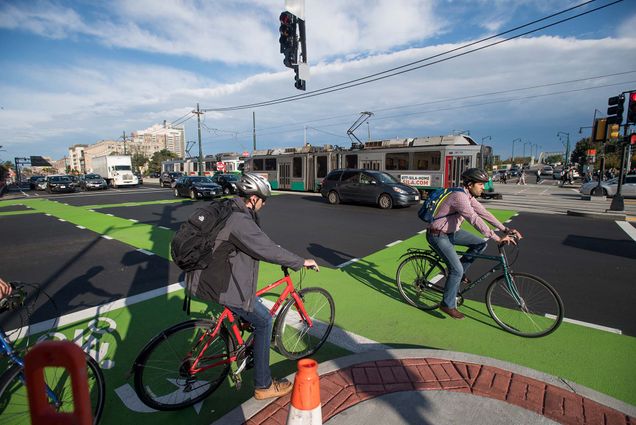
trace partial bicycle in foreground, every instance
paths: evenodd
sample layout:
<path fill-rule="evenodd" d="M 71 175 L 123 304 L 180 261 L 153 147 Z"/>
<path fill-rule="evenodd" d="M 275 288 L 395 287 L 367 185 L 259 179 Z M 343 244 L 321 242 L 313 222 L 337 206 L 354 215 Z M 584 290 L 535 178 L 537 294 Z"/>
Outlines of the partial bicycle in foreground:
<path fill-rule="evenodd" d="M 502 245 L 498 245 L 498 255 L 474 254 L 475 258 L 492 261 L 496 263 L 491 269 L 458 291 L 457 306 L 463 304 L 465 294 L 493 273 L 500 272 L 492 281 L 486 291 L 486 304 L 489 314 L 500 327 L 510 333 L 525 337 L 541 337 L 554 332 L 562 322 L 564 315 L 563 302 L 554 288 L 540 277 L 528 273 L 512 272 L 506 252 Z M 422 310 L 433 310 L 438 308 L 442 301 L 445 283 L 448 276 L 447 266 L 434 250 L 410 249 L 400 258 L 404 259 L 397 268 L 396 282 L 400 293 L 406 302 Z"/>
<path fill-rule="evenodd" d="M 241 384 L 241 373 L 252 365 L 252 334 L 245 340 L 242 333 L 251 331 L 249 325 L 233 314 L 228 308 L 224 308 L 218 317 L 209 319 L 195 319 L 182 322 L 162 331 L 148 342 L 139 354 L 133 364 L 134 386 L 137 395 L 147 406 L 159 410 L 176 410 L 192 405 L 206 398 L 218 388 L 229 375 L 238 390 Z M 297 359 L 309 356 L 316 352 L 329 337 L 335 318 L 335 306 L 332 296 L 325 290 L 318 287 L 310 287 L 296 290 L 287 269 L 282 267 L 284 277 L 260 290 L 255 295 L 260 296 L 283 284 L 283 291 L 270 309 L 271 316 L 278 314 L 274 322 L 272 339 L 277 350 L 288 359 Z"/>

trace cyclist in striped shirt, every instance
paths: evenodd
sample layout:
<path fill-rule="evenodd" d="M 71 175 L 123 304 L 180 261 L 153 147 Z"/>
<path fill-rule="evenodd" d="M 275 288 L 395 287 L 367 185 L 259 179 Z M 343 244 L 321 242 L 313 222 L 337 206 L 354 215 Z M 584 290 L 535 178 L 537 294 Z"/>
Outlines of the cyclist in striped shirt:
<path fill-rule="evenodd" d="M 453 192 L 440 204 L 436 213 L 437 218 L 428 226 L 426 237 L 429 244 L 446 263 L 449 272 L 445 286 L 443 299 L 440 309 L 454 319 L 463 319 L 464 315 L 457 309 L 456 297 L 461 282 L 469 283 L 465 274 L 474 260 L 473 254 L 480 254 L 485 250 L 487 243 L 481 238 L 467 231 L 459 229 L 465 219 L 484 236 L 502 244 L 516 243 L 515 238 L 521 239 L 521 234 L 516 230 L 508 228 L 493 216 L 482 204 L 477 201 L 484 189 L 484 185 L 489 179 L 486 172 L 477 168 L 469 168 L 462 175 L 462 185 L 464 190 Z M 469 248 L 460 258 L 455 250 L 454 245 L 465 246 Z M 489 223 L 497 229 L 505 233 L 505 236 L 501 237 L 488 227 L 485 221 Z"/>

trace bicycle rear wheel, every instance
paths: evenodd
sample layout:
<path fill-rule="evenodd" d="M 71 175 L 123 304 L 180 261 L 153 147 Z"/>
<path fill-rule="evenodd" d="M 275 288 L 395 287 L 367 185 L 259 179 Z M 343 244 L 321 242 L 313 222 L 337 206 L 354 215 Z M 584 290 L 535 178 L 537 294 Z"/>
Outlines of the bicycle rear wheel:
<path fill-rule="evenodd" d="M 298 293 L 308 316 L 312 321 L 312 326 L 310 327 L 299 311 L 294 299 L 290 299 L 286 302 L 276 320 L 274 327 L 274 340 L 279 352 L 287 358 L 293 360 L 309 356 L 316 352 L 324 343 L 328 337 L 334 324 L 335 314 L 335 304 L 330 294 L 322 288 L 313 287 L 301 289 Z"/>
<path fill-rule="evenodd" d="M 448 273 L 445 266 L 434 257 L 426 255 L 413 255 L 402 261 L 398 268 L 396 276 L 396 282 L 400 293 L 406 302 L 422 310 L 433 310 L 438 308 L 443 298 L 443 288 L 448 276 Z"/>
<path fill-rule="evenodd" d="M 31 421 L 27 395 L 27 389 L 24 383 L 23 367 L 13 364 L 0 378 L 0 422 L 4 425 L 30 425 Z M 71 377 L 65 368 L 48 367 L 44 369 L 45 384 L 53 392 L 55 399 L 49 396 L 49 401 L 56 411 L 69 413 L 74 411 Z M 92 408 L 93 424 L 98 425 L 103 410 L 105 399 L 105 382 L 101 369 L 95 360 L 87 354 L 86 358 L 89 394 Z"/>
<path fill-rule="evenodd" d="M 229 337 L 227 330 L 222 325 L 218 334 L 212 337 L 215 323 L 208 320 L 190 320 L 173 326 L 163 331 L 151 340 L 141 351 L 134 363 L 134 384 L 137 395 L 147 406 L 159 410 L 175 410 L 192 405 L 204 399 L 217 389 L 227 376 L 230 368 L 230 354 L 233 350 L 233 342 Z M 193 363 L 200 355 L 198 366 L 201 370 L 193 372 L 191 368 Z"/>
<path fill-rule="evenodd" d="M 486 304 L 492 318 L 505 330 L 516 335 L 527 337 L 539 337 L 547 335 L 556 330 L 561 323 L 564 315 L 562 301 L 557 292 L 544 280 L 534 275 L 523 273 L 510 273 L 511 283 L 506 282 L 505 275 L 495 279 L 487 289 L 486 298 Z"/>

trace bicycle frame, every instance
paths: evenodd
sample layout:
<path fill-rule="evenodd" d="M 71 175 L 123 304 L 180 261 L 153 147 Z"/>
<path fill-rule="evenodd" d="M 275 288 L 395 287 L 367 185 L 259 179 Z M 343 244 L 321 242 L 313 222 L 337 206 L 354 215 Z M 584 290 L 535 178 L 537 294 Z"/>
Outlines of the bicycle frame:
<path fill-rule="evenodd" d="M 235 316 L 229 308 L 225 307 L 220 315 L 212 332 L 202 335 L 194 345 L 193 349 L 205 342 L 203 348 L 191 365 L 189 370 L 192 375 L 223 364 L 228 364 L 236 361 L 241 348 L 244 347 L 245 343 L 235 320 Z M 304 305 L 297 292 L 286 268 L 282 268 L 285 275 L 285 277 L 257 291 L 255 295 L 259 296 L 279 286 L 284 284 L 285 288 L 276 301 L 270 310 L 270 316 L 275 316 L 283 302 L 291 295 L 297 307 L 299 312 L 310 327 L 314 325 L 306 311 Z M 220 331 L 221 326 L 229 327 L 231 334 L 238 346 L 229 358 L 223 358 L 226 356 L 220 355 L 205 357 L 204 355 L 212 341 L 217 336 Z M 217 358 L 223 359 L 212 364 L 199 368 L 198 365 L 201 360 L 212 360 Z M 227 325 L 223 324 L 227 321 Z"/>

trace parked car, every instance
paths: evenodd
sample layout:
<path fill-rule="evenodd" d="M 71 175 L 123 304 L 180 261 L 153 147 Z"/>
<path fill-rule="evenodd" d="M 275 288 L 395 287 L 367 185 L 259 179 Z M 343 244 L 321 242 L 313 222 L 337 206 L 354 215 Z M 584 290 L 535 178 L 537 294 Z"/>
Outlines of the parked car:
<path fill-rule="evenodd" d="M 394 206 L 409 206 L 419 203 L 420 198 L 418 190 L 410 186 L 404 184 L 388 173 L 363 169 L 338 169 L 330 172 L 321 183 L 321 194 L 331 204 L 336 204 L 340 202 L 354 202 L 376 204 L 381 208 L 388 209 Z"/>
<path fill-rule="evenodd" d="M 138 181 L 138 184 L 141 185 L 143 184 L 143 177 L 141 173 L 135 173 L 133 174 L 137 177 Z"/>
<path fill-rule="evenodd" d="M 161 175 L 161 173 L 157 172 L 154 172 L 150 173 L 148 177 L 153 178 L 159 178 Z"/>
<path fill-rule="evenodd" d="M 220 196 L 223 194 L 223 190 L 221 186 L 213 182 L 210 177 L 202 176 L 182 176 L 175 181 L 174 192 L 175 197 L 188 196 L 192 199 Z"/>
<path fill-rule="evenodd" d="M 211 178 L 213 182 L 219 184 L 223 189 L 223 194 L 227 195 L 237 193 L 237 188 L 236 183 L 240 178 L 240 176 L 236 174 L 216 174 Z"/>
<path fill-rule="evenodd" d="M 517 167 L 512 167 L 509 171 L 509 176 L 513 177 L 517 177 L 520 175 L 520 171 L 522 171 Z"/>
<path fill-rule="evenodd" d="M 553 175 L 554 171 L 553 167 L 548 165 L 549 166 L 544 166 L 541 170 L 541 175 Z"/>
<path fill-rule="evenodd" d="M 75 192 L 76 186 L 72 180 L 69 176 L 49 176 L 47 180 L 47 185 L 46 189 L 48 193 L 61 192 Z"/>
<path fill-rule="evenodd" d="M 104 178 L 103 178 L 98 174 L 93 173 L 91 174 L 86 174 L 80 178 L 80 188 L 87 191 L 90 190 L 105 190 L 108 188 L 107 183 Z"/>
<path fill-rule="evenodd" d="M 625 197 L 636 197 L 636 174 L 631 174 L 625 176 L 621 190 L 621 194 Z M 618 178 L 614 178 L 606 181 L 601 181 L 601 191 L 603 195 L 612 197 L 616 194 L 618 186 Z M 580 193 L 584 195 L 591 195 L 595 188 L 598 187 L 598 181 L 592 181 L 582 185 L 579 190 Z"/>
<path fill-rule="evenodd" d="M 37 189 L 37 182 L 42 179 L 44 179 L 44 177 L 42 176 L 36 175 L 29 177 L 29 185 L 30 189 L 34 190 Z"/>
<path fill-rule="evenodd" d="M 179 172 L 163 172 L 159 178 L 159 181 L 160 187 L 174 187 L 174 182 L 179 178 L 183 176 L 183 173 Z"/>

